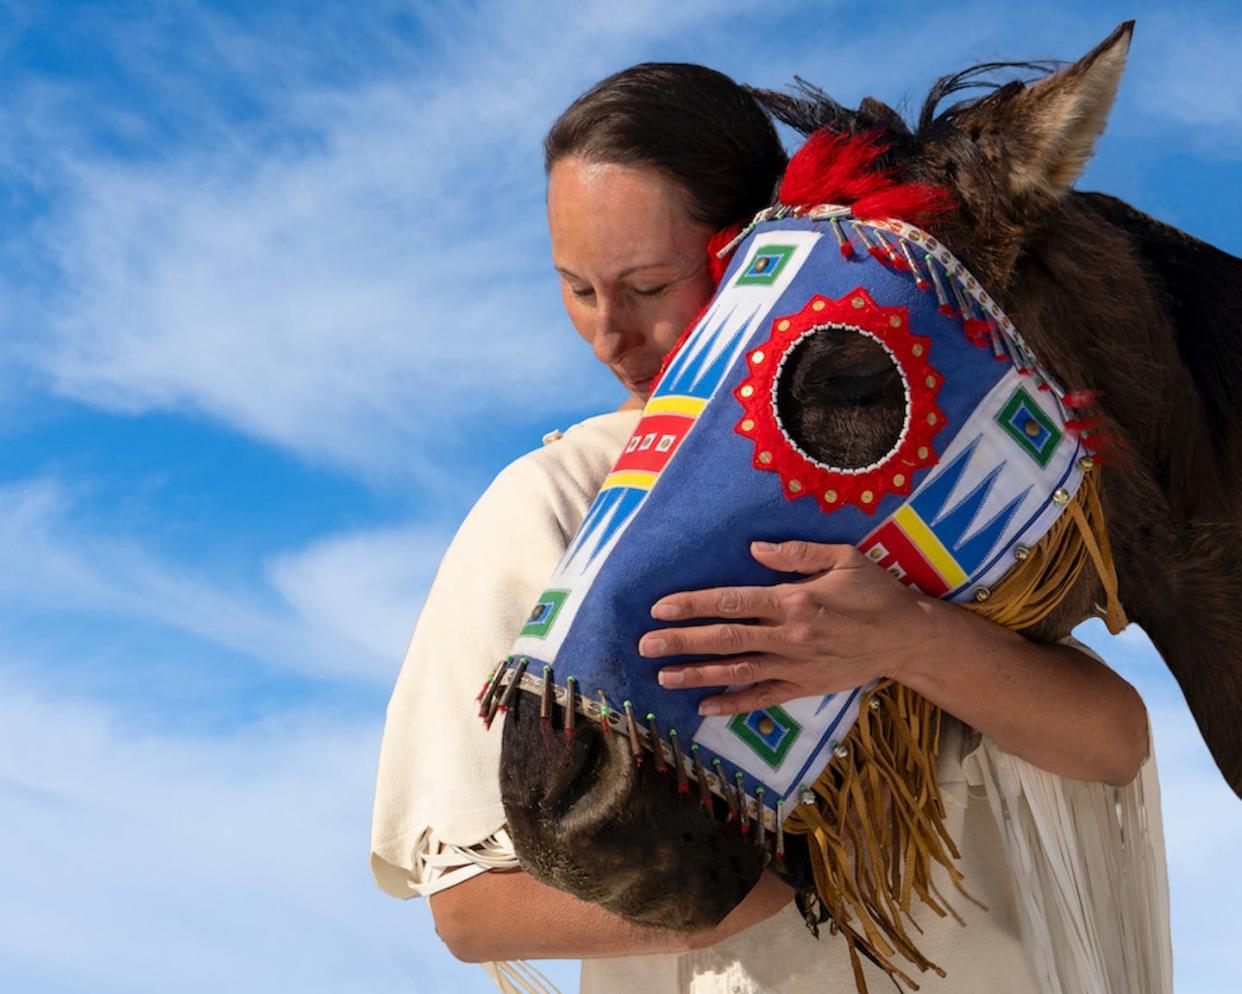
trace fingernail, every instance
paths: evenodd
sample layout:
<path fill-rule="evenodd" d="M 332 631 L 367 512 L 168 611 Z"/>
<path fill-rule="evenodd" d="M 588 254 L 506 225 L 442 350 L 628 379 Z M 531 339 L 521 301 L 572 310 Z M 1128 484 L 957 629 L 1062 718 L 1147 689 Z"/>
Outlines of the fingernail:
<path fill-rule="evenodd" d="M 682 615 L 682 609 L 678 605 L 672 604 L 658 603 L 651 608 L 651 616 L 659 620 L 674 620 Z"/>
<path fill-rule="evenodd" d="M 684 681 L 684 677 L 682 671 L 674 669 L 665 669 L 658 672 L 658 681 L 662 687 L 678 687 L 683 685 Z"/>
<path fill-rule="evenodd" d="M 721 714 L 722 710 L 721 705 L 713 701 L 705 701 L 699 704 L 698 712 L 702 716 L 713 716 Z"/>
<path fill-rule="evenodd" d="M 765 541 L 757 541 L 753 543 L 754 547 L 757 551 L 772 552 L 776 551 L 779 547 L 777 544 Z"/>
<path fill-rule="evenodd" d="M 646 656 L 655 655 L 664 651 L 666 647 L 665 640 L 660 638 L 648 638 L 643 640 L 640 646 L 640 653 Z"/>

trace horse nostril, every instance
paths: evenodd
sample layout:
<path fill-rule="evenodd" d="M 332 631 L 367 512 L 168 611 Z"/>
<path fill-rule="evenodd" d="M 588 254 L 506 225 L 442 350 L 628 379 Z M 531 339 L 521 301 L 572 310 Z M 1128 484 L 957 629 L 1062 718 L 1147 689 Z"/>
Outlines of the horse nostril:
<path fill-rule="evenodd" d="M 753 886 L 763 869 L 763 858 L 752 842 L 724 829 L 709 811 L 670 789 L 671 777 L 657 773 L 650 762 L 636 767 L 624 735 L 607 735 L 593 723 L 580 724 L 572 738 L 544 736 L 537 708 L 519 707 L 508 712 L 504 728 L 501 786 L 510 830 L 523 867 L 537 879 L 596 903 L 637 924 L 681 931 L 699 931 L 716 926 Z"/>

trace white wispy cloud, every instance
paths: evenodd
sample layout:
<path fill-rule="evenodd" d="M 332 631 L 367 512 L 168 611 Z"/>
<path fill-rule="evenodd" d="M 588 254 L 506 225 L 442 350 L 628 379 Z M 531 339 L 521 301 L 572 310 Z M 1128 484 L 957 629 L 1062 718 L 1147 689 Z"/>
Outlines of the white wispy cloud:
<path fill-rule="evenodd" d="M 1139 21 L 1137 39 L 1160 39 L 1144 46 L 1137 54 L 1137 70 L 1130 80 L 1146 113 L 1182 125 L 1181 136 L 1185 146 L 1210 147 L 1236 155 L 1242 152 L 1242 80 L 1236 70 L 1237 53 L 1242 45 L 1242 23 L 1222 11 L 1161 11 Z"/>
<path fill-rule="evenodd" d="M 375 530 L 324 539 L 298 552 L 273 560 L 268 571 L 271 583 L 300 619 L 313 619 L 317 631 L 331 633 L 344 643 L 365 647 L 372 658 L 386 660 L 389 671 L 410 636 L 418 610 L 431 583 L 438 558 L 446 545 L 444 532 L 427 528 L 413 527 Z"/>
<path fill-rule="evenodd" d="M 154 159 L 102 155 L 65 130 L 79 93 L 40 94 L 51 126 L 23 119 L 24 139 L 57 149 L 58 205 L 41 230 L 40 245 L 69 291 L 25 299 L 24 360 L 47 375 L 56 392 L 118 411 L 176 410 L 208 415 L 240 431 L 319 458 L 363 469 L 433 464 L 408 455 L 452 443 L 455 425 L 546 405 L 571 372 L 588 370 L 577 404 L 607 383 L 569 344 L 544 244 L 539 138 L 558 107 L 591 78 L 626 61 L 644 41 L 718 15 L 719 4 L 593 3 L 549 15 L 539 4 L 483 4 L 469 14 L 427 15 L 432 29 L 451 36 L 420 65 L 386 77 L 328 87 L 312 79 L 262 76 L 277 54 L 212 18 L 194 60 L 219 57 L 246 85 L 262 86 L 271 111 L 257 126 L 234 121 L 190 93 L 186 113 L 205 139 Z M 576 51 L 581 58 L 531 58 L 533 22 L 547 52 Z M 163 64 L 145 69 L 168 76 L 173 95 L 181 96 L 183 80 Z M 115 58 L 130 58 L 119 37 Z"/>
<path fill-rule="evenodd" d="M 223 738 L 134 734 L 121 714 L 61 692 L 53 699 L 31 690 L 7 666 L 0 669 L 0 820 L 5 826 L 0 868 L 5 897 L 0 903 L 0 983 L 9 991 L 163 992 L 276 991 L 447 991 L 468 988 L 474 975 L 438 950 L 423 908 L 397 904 L 379 894 L 366 874 L 367 824 L 379 730 L 375 720 L 350 724 L 324 712 L 275 715 Z"/>
<path fill-rule="evenodd" d="M 800 70 L 849 100 L 871 91 L 892 101 L 918 100 L 929 79 L 980 58 L 1069 52 L 1046 24 L 1018 48 L 1010 22 L 980 7 L 946 25 L 936 14 L 881 18 L 827 53 L 812 34 L 784 39 L 779 49 L 736 46 L 738 4 L 622 4 L 599 2 L 555 9 L 529 2 L 454 9 L 412 8 L 422 33 L 418 46 L 400 40 L 380 13 L 359 11 L 350 33 L 331 17 L 281 25 L 288 37 L 281 47 L 189 4 L 176 8 L 194 27 L 197 42 L 186 64 L 168 55 L 167 15 L 124 28 L 111 53 L 176 107 L 174 152 L 119 157 L 90 143 L 97 108 L 115 130 L 149 140 L 152 123 L 63 86 L 35 87 L 0 123 L 9 159 L 38 170 L 57 207 L 34 233 L 34 253 L 54 269 L 62 291 L 8 289 L 21 300 L 17 353 L 60 394 L 116 411 L 174 410 L 206 416 L 299 453 L 370 473 L 418 473 L 432 487 L 447 482 L 435 454 L 467 439 L 489 420 L 608 401 L 615 390 L 568 333 L 548 264 L 541 209 L 540 136 L 552 117 L 583 85 L 673 39 L 701 38 L 701 57 L 745 78 L 775 85 Z M 1227 58 L 1198 67 L 1175 52 L 1165 54 L 1156 107 L 1172 115 L 1224 115 L 1239 86 L 1217 77 Z M 261 108 L 252 120 L 231 115 L 227 101 L 192 85 L 208 66 Z M 839 18 L 831 5 L 809 5 L 801 16 L 830 34 Z M 337 53 L 340 69 L 326 81 L 309 53 L 322 47 Z M 530 25 L 539 24 L 539 50 L 573 57 L 535 57 Z"/>
<path fill-rule="evenodd" d="M 7 566 L 0 573 L 0 610 L 35 613 L 52 618 L 82 614 L 157 623 L 240 653 L 264 667 L 282 668 L 309 676 L 384 686 L 393 680 L 408 638 L 448 536 L 446 532 L 428 527 L 366 530 L 322 539 L 273 559 L 265 568 L 265 583 L 245 584 L 198 572 L 160 556 L 134 539 L 104 532 L 84 519 L 71 491 L 53 480 L 41 479 L 0 487 L 0 558 Z"/>

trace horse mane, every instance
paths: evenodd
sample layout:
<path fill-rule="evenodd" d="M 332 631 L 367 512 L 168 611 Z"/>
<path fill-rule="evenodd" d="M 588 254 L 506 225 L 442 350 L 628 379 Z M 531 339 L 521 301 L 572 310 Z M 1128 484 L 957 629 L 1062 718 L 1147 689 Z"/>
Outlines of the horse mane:
<path fill-rule="evenodd" d="M 790 93 L 748 86 L 747 91 L 779 121 L 806 137 L 824 127 L 839 134 L 856 135 L 879 132 L 891 150 L 899 155 L 905 142 L 923 141 L 930 131 L 987 98 L 996 94 L 1007 95 L 1026 86 L 1028 81 L 1024 76 L 1038 77 L 1060 69 L 1065 63 L 1056 60 L 984 62 L 939 78 L 931 87 L 921 106 L 916 126 L 913 130 L 897 111 L 873 97 L 864 97 L 857 110 L 848 108 L 831 98 L 823 89 L 796 75 Z M 949 96 L 975 89 L 986 89 L 988 94 L 959 101 L 938 113 L 939 105 Z M 1021 78 L 1008 81 L 986 78 L 1000 72 L 1019 73 Z"/>
<path fill-rule="evenodd" d="M 921 182 L 899 184 L 893 167 L 929 140 L 949 131 L 961 115 L 987 101 L 1006 101 L 1026 87 L 1033 78 L 1054 72 L 1066 64 L 1055 60 L 982 62 L 940 78 L 929 88 L 913 128 L 893 109 L 873 98 L 864 98 L 857 110 L 845 107 L 820 88 L 796 75 L 789 92 L 747 87 L 751 94 L 779 121 L 805 136 L 823 136 L 803 150 L 822 154 L 795 157 L 782 185 L 781 201 L 791 203 L 808 198 L 813 187 L 839 194 L 820 198 L 848 204 L 864 198 L 884 201 L 895 185 L 917 192 L 914 199 L 898 197 L 889 206 L 915 208 L 893 211 L 893 216 L 937 213 L 945 203 L 941 196 L 926 204 L 918 194 L 932 187 L 927 176 L 908 177 Z M 1102 193 L 1071 193 L 1096 217 L 1128 234 L 1175 328 L 1177 349 L 1199 393 L 1211 425 L 1215 454 L 1224 461 L 1242 460 L 1242 261 Z M 977 89 L 986 91 L 940 109 L 948 98 Z M 834 171 L 829 168 L 830 153 L 842 160 Z M 1001 73 L 1018 76 L 1010 81 L 994 78 Z"/>
<path fill-rule="evenodd" d="M 1038 60 L 1034 61 L 1007 61 L 980 63 L 957 72 L 940 77 L 931 87 L 920 111 L 917 129 L 918 134 L 925 137 L 933 128 L 950 122 L 964 111 L 977 106 L 984 99 L 1004 99 L 1025 88 L 1029 81 L 1022 77 L 1029 73 L 1034 77 L 1044 76 L 1063 68 L 1066 63 L 1059 60 Z M 949 96 L 973 89 L 985 89 L 987 93 L 955 103 L 938 114 L 939 104 Z M 1018 79 L 1006 81 L 985 78 L 991 74 L 1004 71 L 1021 74 Z"/>
<path fill-rule="evenodd" d="M 1242 459 L 1242 260 L 1169 225 L 1164 224 L 1112 196 L 1099 193 L 1078 193 L 1075 197 L 1095 215 L 1126 233 L 1142 261 L 1150 282 L 1174 326 L 1178 352 L 1195 385 L 1208 418 L 1211 442 L 1219 460 Z"/>

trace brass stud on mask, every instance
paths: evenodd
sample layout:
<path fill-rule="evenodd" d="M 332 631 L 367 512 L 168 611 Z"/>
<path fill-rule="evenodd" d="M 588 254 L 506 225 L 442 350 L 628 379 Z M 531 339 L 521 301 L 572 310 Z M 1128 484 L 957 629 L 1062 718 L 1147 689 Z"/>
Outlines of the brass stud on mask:
<path fill-rule="evenodd" d="M 678 734 L 675 729 L 670 729 L 668 735 L 671 747 L 677 787 L 679 794 L 689 792 L 689 785 L 685 770 L 682 753 L 680 748 Z"/>
<path fill-rule="evenodd" d="M 743 835 L 748 835 L 750 826 L 748 805 L 745 791 L 743 774 L 740 770 L 735 772 L 735 784 L 737 803 L 740 814 L 740 827 Z"/>
<path fill-rule="evenodd" d="M 1078 461 L 1078 466 L 1081 471 L 1088 472 L 1092 470 L 1095 464 L 1093 458 L 1089 456 L 1082 456 Z"/>
<path fill-rule="evenodd" d="M 1054 492 L 1052 496 L 1052 500 L 1055 505 L 1059 507 L 1063 507 L 1067 505 L 1071 498 L 1069 492 L 1063 487 L 1059 487 Z"/>
<path fill-rule="evenodd" d="M 973 599 L 977 602 L 982 603 L 987 601 L 991 597 L 991 592 L 989 588 L 985 586 L 980 586 L 973 591 Z"/>
<path fill-rule="evenodd" d="M 566 681 L 566 710 L 564 726 L 564 733 L 567 738 L 571 737 L 575 729 L 577 712 L 576 699 L 577 694 L 576 687 L 577 682 L 575 676 L 567 676 Z"/>
<path fill-rule="evenodd" d="M 475 699 L 476 704 L 480 702 L 489 688 L 494 678 L 499 671 L 502 663 L 495 666 L 486 679 Z"/>
<path fill-rule="evenodd" d="M 501 686 L 504 681 L 504 675 L 509 671 L 509 667 L 513 665 L 513 656 L 509 656 L 497 674 L 491 692 L 482 699 L 487 702 L 487 712 L 483 717 L 483 728 L 492 728 L 492 722 L 496 721 L 496 714 L 501 708 L 501 702 L 508 691 L 508 686 L 501 690 Z"/>
<path fill-rule="evenodd" d="M 642 766 L 643 754 L 641 739 L 634 715 L 632 701 L 624 700 L 623 707 L 625 714 L 631 754 L 637 767 Z"/>
<path fill-rule="evenodd" d="M 1030 549 L 1026 546 L 1020 544 L 1015 546 L 1013 552 L 1015 560 L 1022 562 L 1027 560 L 1030 555 Z"/>
<path fill-rule="evenodd" d="M 543 670 L 543 681 L 540 708 L 540 718 L 541 724 L 548 725 L 551 721 L 554 698 L 553 677 L 553 667 L 549 664 L 545 664 Z"/>
<path fill-rule="evenodd" d="M 713 764 L 718 780 L 721 792 L 725 798 L 730 810 L 730 817 L 737 820 L 739 813 L 736 798 L 732 791 L 731 791 L 720 760 L 714 759 Z"/>
<path fill-rule="evenodd" d="M 783 800 L 778 797 L 775 810 L 776 839 L 775 846 L 775 854 L 779 864 L 783 863 L 785 853 L 784 844 L 783 821 Z"/>
<path fill-rule="evenodd" d="M 601 688 L 598 692 L 600 703 L 600 722 L 603 736 L 608 736 L 611 730 L 610 725 L 611 709 L 607 702 L 605 691 Z"/>
<path fill-rule="evenodd" d="M 659 735 L 654 712 L 649 712 L 647 716 L 648 730 L 651 740 L 651 744 L 655 759 L 655 768 L 658 773 L 663 773 L 668 769 L 664 758 L 663 745 Z"/>
<path fill-rule="evenodd" d="M 527 657 L 521 657 L 501 700 L 498 708 L 499 712 L 506 712 L 516 696 L 524 673 L 529 663 Z"/>
<path fill-rule="evenodd" d="M 494 705 L 498 703 L 497 699 L 504 674 L 512 661 L 512 657 L 506 657 L 498 666 L 490 681 L 488 686 L 480 702 L 479 716 L 484 720 L 489 727 L 495 713 Z"/>
<path fill-rule="evenodd" d="M 700 804 L 710 812 L 713 806 L 710 788 L 705 768 L 701 764 L 699 755 L 700 749 L 698 743 L 692 743 L 690 748 L 692 765 L 692 773 L 698 785 L 699 790 Z"/>

